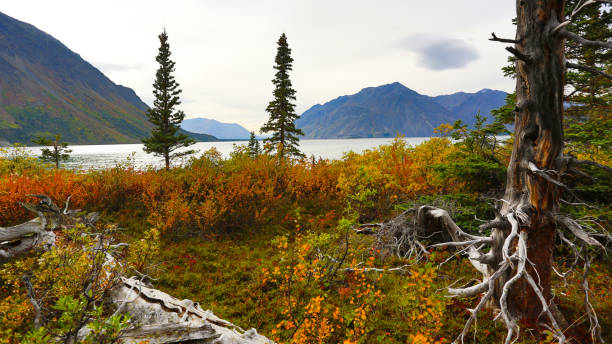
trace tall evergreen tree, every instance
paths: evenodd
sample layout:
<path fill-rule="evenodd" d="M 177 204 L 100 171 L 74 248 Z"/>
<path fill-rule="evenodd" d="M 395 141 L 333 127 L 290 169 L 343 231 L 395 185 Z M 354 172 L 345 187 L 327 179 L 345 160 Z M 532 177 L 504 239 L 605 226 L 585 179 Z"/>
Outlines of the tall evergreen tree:
<path fill-rule="evenodd" d="M 291 102 L 296 100 L 295 93 L 288 73 L 292 70 L 292 63 L 291 50 L 288 46 L 286 35 L 283 33 L 277 42 L 278 46 L 274 69 L 277 70 L 275 77 L 272 81 L 275 86 L 273 94 L 274 98 L 269 104 L 266 109 L 270 116 L 268 122 L 262 126 L 261 132 L 264 133 L 272 132 L 272 136 L 263 141 L 268 144 L 268 151 L 276 149 L 278 156 L 282 158 L 287 156 L 304 157 L 304 154 L 298 149 L 299 139 L 298 135 L 304 135 L 301 129 L 295 128 L 295 120 L 299 117 L 295 112 L 295 105 Z"/>
<path fill-rule="evenodd" d="M 175 70 L 175 62 L 170 59 L 171 54 L 168 40 L 168 36 L 165 30 L 158 36 L 160 41 L 160 47 L 156 60 L 159 64 L 155 81 L 153 85 L 154 89 L 153 93 L 155 97 L 153 108 L 149 109 L 146 114 L 150 122 L 155 125 L 150 137 L 142 140 L 145 152 L 164 157 L 166 170 L 169 168 L 171 159 L 193 153 L 193 150 L 174 153 L 179 148 L 190 146 L 196 142 L 184 133 L 179 133 L 180 125 L 185 116 L 184 112 L 180 110 L 176 110 L 175 107 L 181 104 L 179 96 L 182 91 L 172 74 Z"/>

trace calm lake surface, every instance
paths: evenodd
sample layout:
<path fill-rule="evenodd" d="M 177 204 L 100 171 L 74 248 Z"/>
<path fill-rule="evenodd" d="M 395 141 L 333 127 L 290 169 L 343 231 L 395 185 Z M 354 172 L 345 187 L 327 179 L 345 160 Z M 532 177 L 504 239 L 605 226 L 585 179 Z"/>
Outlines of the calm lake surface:
<path fill-rule="evenodd" d="M 125 163 L 129 160 L 136 168 L 161 167 L 163 163 L 163 159 L 144 152 L 142 144 L 116 144 L 114 145 L 74 145 L 69 147 L 72 151 L 69 161 L 63 163 L 64 168 L 85 169 L 100 169 L 114 166 L 120 163 Z M 339 139 L 317 140 L 300 140 L 300 149 L 309 157 L 313 155 L 318 158 L 329 159 L 342 159 L 343 153 L 351 151 L 359 153 L 391 142 L 394 138 L 367 138 L 365 139 Z M 205 151 L 215 147 L 225 158 L 229 156 L 235 145 L 246 145 L 248 141 L 223 141 L 221 142 L 199 142 L 189 148 L 199 150 L 194 156 L 199 156 Z M 411 137 L 403 139 L 410 145 L 416 145 L 430 138 L 428 137 Z M 40 155 L 40 148 L 31 147 L 27 149 L 34 155 Z"/>

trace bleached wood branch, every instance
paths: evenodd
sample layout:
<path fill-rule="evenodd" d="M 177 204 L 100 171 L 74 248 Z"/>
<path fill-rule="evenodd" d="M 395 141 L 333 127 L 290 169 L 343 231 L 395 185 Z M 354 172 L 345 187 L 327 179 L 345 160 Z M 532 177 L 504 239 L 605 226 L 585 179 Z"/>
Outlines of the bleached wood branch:
<path fill-rule="evenodd" d="M 476 307 L 472 310 L 470 310 L 470 318 L 467 320 L 461 333 L 453 343 L 454 344 L 463 343 L 465 335 L 471 326 L 476 320 L 477 316 L 480 311 L 492 297 L 494 292 L 494 282 L 506 271 L 509 266 L 508 264 L 503 264 L 489 280 L 473 287 L 460 289 L 454 289 L 448 288 L 448 291 L 458 296 L 473 296 L 485 291 L 487 292 L 480 300 Z"/>
<path fill-rule="evenodd" d="M 485 223 L 479 226 L 479 230 L 483 231 L 484 230 L 495 228 L 504 229 L 510 229 L 510 223 L 504 218 L 497 218 L 493 220 Z"/>
<path fill-rule="evenodd" d="M 560 187 L 568 189 L 566 185 L 557 180 L 553 178 L 545 171 L 539 168 L 531 161 L 529 161 L 528 164 L 527 169 L 532 173 L 537 175 L 541 177 L 547 181 Z"/>
<path fill-rule="evenodd" d="M 584 299 L 586 312 L 589 319 L 590 326 L 589 331 L 591 335 L 591 338 L 594 344 L 598 339 L 601 343 L 605 343 L 602 337 L 602 330 L 600 325 L 598 319 L 596 312 L 590 301 L 589 297 L 590 289 L 589 290 L 588 276 L 590 268 L 590 259 L 586 257 L 584 264 L 581 287 L 584 293 Z"/>
<path fill-rule="evenodd" d="M 562 215 L 557 215 L 555 218 L 557 221 L 571 231 L 577 238 L 581 240 L 587 244 L 592 246 L 596 246 L 604 250 L 606 249 L 601 243 L 593 238 L 585 231 L 582 228 L 576 221 L 566 216 Z"/>

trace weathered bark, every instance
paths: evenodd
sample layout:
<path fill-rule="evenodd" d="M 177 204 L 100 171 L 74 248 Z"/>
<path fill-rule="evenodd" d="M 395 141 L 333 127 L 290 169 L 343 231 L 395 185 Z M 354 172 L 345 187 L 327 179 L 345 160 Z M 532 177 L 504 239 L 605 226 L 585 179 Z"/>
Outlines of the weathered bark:
<path fill-rule="evenodd" d="M 551 271 L 553 247 L 555 235 L 555 222 L 553 216 L 558 210 L 560 186 L 553 182 L 557 176 L 548 172 L 555 170 L 555 160 L 561 156 L 563 148 L 562 118 L 565 65 L 563 37 L 551 33 L 563 19 L 564 0 L 553 0 L 531 1 L 517 0 L 517 18 L 516 49 L 526 58 L 517 60 L 515 135 L 512 154 L 507 172 L 507 183 L 504 198 L 505 202 L 501 210 L 502 217 L 512 213 L 524 213 L 525 217 L 521 221 L 520 231 L 526 233 L 527 241 L 527 257 L 532 264 L 526 265 L 527 272 L 533 276 L 539 276 L 539 286 L 547 303 L 551 301 Z M 542 305 L 534 291 L 524 278 L 513 284 L 508 302 L 511 313 L 529 327 L 536 327 L 542 314 Z"/>

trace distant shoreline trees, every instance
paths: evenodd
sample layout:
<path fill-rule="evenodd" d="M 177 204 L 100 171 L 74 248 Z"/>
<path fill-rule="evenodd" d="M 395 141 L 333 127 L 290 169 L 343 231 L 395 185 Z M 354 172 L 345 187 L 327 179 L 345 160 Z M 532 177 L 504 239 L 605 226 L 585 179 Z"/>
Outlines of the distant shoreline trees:
<path fill-rule="evenodd" d="M 143 139 L 144 147 L 145 152 L 164 157 L 165 164 L 165 168 L 169 170 L 171 159 L 194 153 L 192 150 L 174 153 L 175 150 L 192 145 L 196 142 L 187 135 L 179 132 L 180 124 L 183 120 L 185 116 L 184 112 L 180 110 L 175 110 L 175 107 L 181 104 L 179 96 L 182 91 L 172 74 L 175 70 L 175 62 L 170 59 L 171 54 L 168 41 L 168 36 L 165 30 L 159 35 L 160 45 L 159 50 L 156 60 L 159 64 L 154 84 L 153 85 L 154 89 L 153 93 L 155 97 L 153 108 L 149 109 L 146 114 L 150 122 L 155 125 L 150 137 Z"/>
<path fill-rule="evenodd" d="M 293 58 L 291 56 L 291 50 L 288 46 L 286 34 L 282 33 L 277 43 L 278 45 L 274 68 L 277 70 L 275 77 L 272 81 L 275 86 L 273 93 L 274 98 L 267 107 L 266 110 L 270 116 L 268 122 L 262 126 L 260 132 L 265 133 L 272 132 L 272 137 L 264 139 L 264 146 L 267 146 L 266 151 L 269 152 L 275 149 L 279 158 L 284 158 L 288 156 L 301 157 L 305 155 L 298 149 L 299 141 L 299 135 L 304 135 L 301 129 L 296 128 L 295 121 L 299 117 L 295 112 L 295 105 L 291 102 L 296 100 L 295 91 L 292 87 L 292 84 L 288 74 L 292 69 Z"/>
<path fill-rule="evenodd" d="M 42 148 L 41 153 L 40 160 L 47 162 L 51 162 L 55 164 L 56 169 L 59 169 L 61 161 L 65 161 L 69 159 L 69 154 L 73 151 L 67 148 L 68 146 L 67 142 L 60 142 L 61 138 L 60 134 L 55 135 L 55 140 L 51 140 L 43 136 L 39 136 L 31 140 L 34 143 L 43 146 L 52 147 L 51 149 L 47 148 Z"/>

